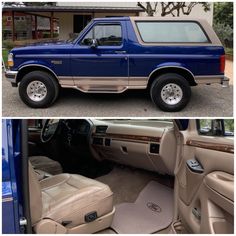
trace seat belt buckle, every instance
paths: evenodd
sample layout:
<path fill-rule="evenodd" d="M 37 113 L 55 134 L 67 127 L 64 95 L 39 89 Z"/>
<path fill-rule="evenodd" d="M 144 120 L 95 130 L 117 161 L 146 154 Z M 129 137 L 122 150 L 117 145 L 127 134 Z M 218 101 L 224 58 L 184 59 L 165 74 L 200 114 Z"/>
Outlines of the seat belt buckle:
<path fill-rule="evenodd" d="M 62 223 L 61 223 L 64 227 L 70 224 L 71 223 L 73 222 L 71 221 L 62 221 Z"/>

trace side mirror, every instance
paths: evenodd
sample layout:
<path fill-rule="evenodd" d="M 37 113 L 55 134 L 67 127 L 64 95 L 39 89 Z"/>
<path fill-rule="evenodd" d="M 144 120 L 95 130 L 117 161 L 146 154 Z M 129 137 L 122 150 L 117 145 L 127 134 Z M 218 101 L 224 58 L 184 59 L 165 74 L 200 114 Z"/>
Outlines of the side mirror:
<path fill-rule="evenodd" d="M 96 48 L 98 45 L 97 39 L 92 39 L 91 46 L 91 48 Z"/>

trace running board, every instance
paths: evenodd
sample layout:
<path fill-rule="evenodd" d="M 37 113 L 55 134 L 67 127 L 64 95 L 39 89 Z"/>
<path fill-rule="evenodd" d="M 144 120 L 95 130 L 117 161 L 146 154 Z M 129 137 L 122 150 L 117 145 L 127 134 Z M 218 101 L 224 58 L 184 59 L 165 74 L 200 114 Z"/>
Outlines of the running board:
<path fill-rule="evenodd" d="M 128 89 L 146 89 L 146 86 L 101 86 L 103 87 L 99 86 L 81 86 L 61 84 L 61 87 L 64 88 L 72 88 L 80 91 L 84 93 L 122 93 Z"/>
<path fill-rule="evenodd" d="M 76 88 L 77 89 L 85 93 L 121 93 L 127 90 L 129 88 L 126 86 L 75 86 Z"/>

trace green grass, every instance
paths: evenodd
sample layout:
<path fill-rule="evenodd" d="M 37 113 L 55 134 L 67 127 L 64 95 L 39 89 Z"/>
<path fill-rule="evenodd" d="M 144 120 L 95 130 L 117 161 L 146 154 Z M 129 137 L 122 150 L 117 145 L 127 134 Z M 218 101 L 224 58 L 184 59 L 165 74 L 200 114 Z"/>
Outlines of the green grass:
<path fill-rule="evenodd" d="M 8 50 L 6 49 L 2 49 L 2 57 L 4 61 L 5 65 L 7 65 L 7 64 Z"/>
<path fill-rule="evenodd" d="M 227 56 L 228 55 L 233 56 L 233 48 L 225 48 L 225 52 Z"/>

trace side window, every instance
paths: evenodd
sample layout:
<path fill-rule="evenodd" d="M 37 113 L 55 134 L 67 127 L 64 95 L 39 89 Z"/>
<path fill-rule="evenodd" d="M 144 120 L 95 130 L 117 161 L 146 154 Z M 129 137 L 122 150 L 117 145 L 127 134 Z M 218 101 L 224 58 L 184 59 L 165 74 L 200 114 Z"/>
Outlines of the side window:
<path fill-rule="evenodd" d="M 147 22 L 137 22 L 137 27 L 140 35 L 144 43 L 205 43 L 209 42 L 208 38 L 207 37 L 198 23 L 194 22 L 184 22 L 186 21 L 180 22 L 152 22 L 145 21 Z"/>
<path fill-rule="evenodd" d="M 219 119 L 201 119 L 197 121 L 198 123 L 198 131 L 200 135 L 213 136 L 234 136 L 234 120 L 232 119 L 223 119 L 225 120 Z"/>
<path fill-rule="evenodd" d="M 80 45 L 88 46 L 92 44 L 93 34 L 93 29 L 91 29 L 85 36 L 81 42 Z"/>
<path fill-rule="evenodd" d="M 97 40 L 98 46 L 120 46 L 122 43 L 122 34 L 121 25 L 117 24 L 108 24 L 110 25 L 102 24 L 98 24 L 100 25 L 95 25 L 87 34 L 83 39 L 80 44 L 88 46 L 92 44 L 92 40 L 95 39 Z"/>

